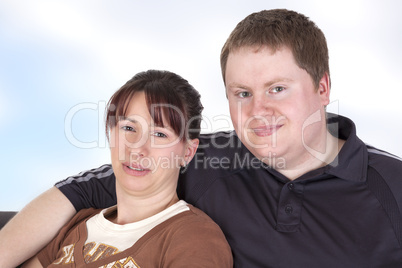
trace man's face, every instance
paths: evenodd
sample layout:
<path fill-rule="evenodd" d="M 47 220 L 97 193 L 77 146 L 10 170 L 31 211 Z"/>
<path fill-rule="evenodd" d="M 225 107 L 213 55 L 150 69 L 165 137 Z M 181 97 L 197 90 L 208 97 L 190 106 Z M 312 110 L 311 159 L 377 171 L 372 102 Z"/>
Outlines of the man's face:
<path fill-rule="evenodd" d="M 243 143 L 253 154 L 264 162 L 276 168 L 273 159 L 282 159 L 281 164 L 286 168 L 299 165 L 308 160 L 311 156 L 306 149 L 306 147 L 316 150 L 321 150 L 326 135 L 325 114 L 325 107 L 329 102 L 329 80 L 327 74 L 322 78 L 318 89 L 315 87 L 310 75 L 296 64 L 292 53 L 286 46 L 274 52 L 266 46 L 258 49 L 247 47 L 236 50 L 229 54 L 226 70 L 226 87 L 232 121 L 236 132 Z"/>

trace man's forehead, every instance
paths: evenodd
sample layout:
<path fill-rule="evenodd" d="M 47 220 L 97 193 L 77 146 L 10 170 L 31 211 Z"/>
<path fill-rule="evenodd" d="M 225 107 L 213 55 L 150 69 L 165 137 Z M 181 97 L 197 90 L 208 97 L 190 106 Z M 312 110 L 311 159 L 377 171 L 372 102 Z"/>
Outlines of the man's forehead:
<path fill-rule="evenodd" d="M 276 53 L 278 51 L 288 50 L 291 52 L 292 52 L 290 48 L 287 46 L 283 45 L 278 47 L 274 47 L 267 45 L 249 45 L 245 46 L 242 46 L 234 48 L 231 49 L 228 55 L 229 58 L 232 55 L 243 53 L 251 53 L 268 52 L 272 55 Z"/>

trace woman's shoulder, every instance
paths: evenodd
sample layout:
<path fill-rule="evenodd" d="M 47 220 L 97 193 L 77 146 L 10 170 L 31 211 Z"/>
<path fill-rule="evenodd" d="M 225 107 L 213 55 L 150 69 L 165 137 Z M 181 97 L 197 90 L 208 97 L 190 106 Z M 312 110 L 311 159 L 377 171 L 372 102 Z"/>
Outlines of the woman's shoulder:
<path fill-rule="evenodd" d="M 189 210 L 181 215 L 180 219 L 175 224 L 177 229 L 182 235 L 197 236 L 205 238 L 211 236 L 218 239 L 222 239 L 226 243 L 225 237 L 221 229 L 206 213 L 190 204 L 188 204 Z"/>
<path fill-rule="evenodd" d="M 177 263 L 185 262 L 187 260 L 191 262 L 191 264 L 197 263 L 198 267 L 232 267 L 233 263 L 232 255 L 230 247 L 226 239 L 224 234 L 220 228 L 209 216 L 199 209 L 193 206 L 188 204 L 189 210 L 178 215 L 177 219 L 168 232 L 171 236 L 170 245 L 169 255 L 175 264 L 171 266 L 181 266 Z"/>

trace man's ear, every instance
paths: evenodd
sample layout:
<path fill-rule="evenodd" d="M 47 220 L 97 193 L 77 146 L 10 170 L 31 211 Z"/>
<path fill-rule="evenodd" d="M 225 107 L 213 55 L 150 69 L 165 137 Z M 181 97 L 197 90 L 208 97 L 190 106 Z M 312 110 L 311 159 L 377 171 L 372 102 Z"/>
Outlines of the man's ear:
<path fill-rule="evenodd" d="M 184 159 L 185 163 L 183 164 L 186 165 L 191 161 L 195 154 L 197 150 L 199 143 L 199 139 L 191 139 L 193 140 L 188 140 L 186 143 L 186 145 Z"/>
<path fill-rule="evenodd" d="M 328 73 L 326 72 L 321 79 L 319 83 L 318 90 L 321 100 L 323 106 L 327 106 L 330 102 L 330 78 Z"/>

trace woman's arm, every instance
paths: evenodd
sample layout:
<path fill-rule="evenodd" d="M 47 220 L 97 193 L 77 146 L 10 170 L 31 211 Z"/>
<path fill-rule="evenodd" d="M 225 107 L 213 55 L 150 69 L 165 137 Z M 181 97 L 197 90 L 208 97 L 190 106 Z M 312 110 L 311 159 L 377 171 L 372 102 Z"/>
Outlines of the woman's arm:
<path fill-rule="evenodd" d="M 37 257 L 36 256 L 30 259 L 20 267 L 24 268 L 43 268 L 43 267 Z"/>
<path fill-rule="evenodd" d="M 76 212 L 74 207 L 61 191 L 53 187 L 32 201 L 24 208 L 3 227 L 0 232 L 0 267 L 15 267 L 34 255 L 48 243 L 68 221 Z"/>

